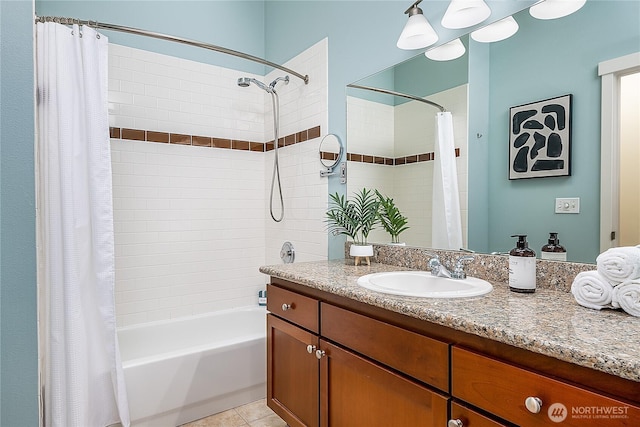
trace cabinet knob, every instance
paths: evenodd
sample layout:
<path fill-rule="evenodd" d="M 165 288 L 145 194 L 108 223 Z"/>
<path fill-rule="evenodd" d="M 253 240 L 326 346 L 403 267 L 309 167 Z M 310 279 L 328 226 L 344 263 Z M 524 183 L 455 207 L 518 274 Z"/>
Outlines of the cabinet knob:
<path fill-rule="evenodd" d="M 459 419 L 450 419 L 447 424 L 447 427 L 464 427 L 464 426 L 463 422 Z"/>
<path fill-rule="evenodd" d="M 326 355 L 325 351 L 321 350 L 316 350 L 315 354 L 316 354 L 317 359 L 320 359 Z"/>
<path fill-rule="evenodd" d="M 541 411 L 543 404 L 542 400 L 539 398 L 530 396 L 525 399 L 525 405 L 527 409 L 528 410 L 532 413 L 538 413 Z"/>
<path fill-rule="evenodd" d="M 291 309 L 293 305 L 285 303 L 282 306 L 282 310 L 285 311 L 287 311 Z"/>
<path fill-rule="evenodd" d="M 311 354 L 316 350 L 316 346 L 310 344 L 310 345 L 307 346 L 307 351 L 310 355 Z"/>

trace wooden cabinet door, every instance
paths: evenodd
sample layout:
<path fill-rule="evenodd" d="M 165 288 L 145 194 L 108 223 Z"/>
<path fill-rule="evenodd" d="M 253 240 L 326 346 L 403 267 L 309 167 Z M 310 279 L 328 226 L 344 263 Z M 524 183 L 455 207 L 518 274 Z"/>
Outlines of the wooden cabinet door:
<path fill-rule="evenodd" d="M 320 349 L 325 352 L 320 361 L 321 427 L 420 427 L 445 426 L 447 422 L 447 414 L 448 398 L 357 355 L 320 339 Z"/>
<path fill-rule="evenodd" d="M 450 419 L 461 423 L 462 427 L 507 427 L 507 425 L 490 418 L 474 410 L 459 402 L 451 402 L 451 412 Z"/>
<path fill-rule="evenodd" d="M 267 314 L 267 405 L 291 427 L 317 427 L 319 423 L 319 363 L 314 351 L 318 345 L 318 337 L 271 314 Z"/>

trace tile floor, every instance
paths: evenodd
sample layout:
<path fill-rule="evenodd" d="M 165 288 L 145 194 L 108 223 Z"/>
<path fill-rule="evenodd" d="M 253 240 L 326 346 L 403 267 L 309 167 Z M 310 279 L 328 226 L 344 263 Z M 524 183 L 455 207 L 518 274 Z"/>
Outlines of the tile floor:
<path fill-rule="evenodd" d="M 258 401 L 254 402 L 186 424 L 180 427 L 287 427 L 286 423 L 275 414 L 266 404 L 266 398 Z"/>

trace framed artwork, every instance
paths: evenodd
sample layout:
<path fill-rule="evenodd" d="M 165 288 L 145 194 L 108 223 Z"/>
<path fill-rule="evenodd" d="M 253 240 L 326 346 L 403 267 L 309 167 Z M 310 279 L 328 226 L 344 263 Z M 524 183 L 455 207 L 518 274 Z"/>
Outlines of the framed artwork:
<path fill-rule="evenodd" d="M 510 108 L 509 148 L 509 180 L 528 178 L 571 176 L 570 160 L 571 146 L 571 112 L 572 94 L 558 97 Z"/>

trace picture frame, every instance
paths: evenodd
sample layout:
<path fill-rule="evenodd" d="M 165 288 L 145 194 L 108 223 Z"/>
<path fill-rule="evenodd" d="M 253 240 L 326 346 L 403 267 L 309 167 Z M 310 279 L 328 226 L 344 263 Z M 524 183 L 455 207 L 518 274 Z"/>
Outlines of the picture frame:
<path fill-rule="evenodd" d="M 510 108 L 509 141 L 509 180 L 535 178 L 571 176 L 571 118 L 572 94 L 560 96 L 517 106 Z"/>

